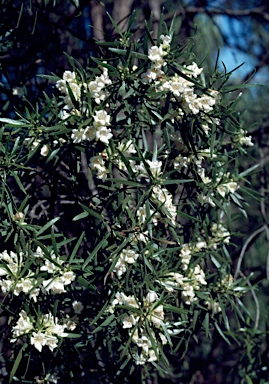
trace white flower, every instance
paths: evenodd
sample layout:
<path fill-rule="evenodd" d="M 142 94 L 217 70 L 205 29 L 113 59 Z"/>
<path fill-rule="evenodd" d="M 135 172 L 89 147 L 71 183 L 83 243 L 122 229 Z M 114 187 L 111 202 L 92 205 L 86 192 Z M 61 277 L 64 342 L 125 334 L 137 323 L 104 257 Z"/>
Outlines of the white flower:
<path fill-rule="evenodd" d="M 94 126 L 97 127 L 102 126 L 106 126 L 110 125 L 110 117 L 105 110 L 100 110 L 96 111 L 95 115 L 93 115 L 94 122 Z"/>
<path fill-rule="evenodd" d="M 252 141 L 252 137 L 250 136 L 243 136 L 239 138 L 239 142 L 241 145 L 252 146 L 255 144 Z"/>
<path fill-rule="evenodd" d="M 164 72 L 161 70 L 159 66 L 154 66 L 154 65 L 141 75 L 142 79 L 147 81 L 151 82 L 155 80 L 163 77 L 164 76 Z M 163 88 L 163 85 L 162 86 Z"/>
<path fill-rule="evenodd" d="M 198 173 L 202 180 L 204 184 L 208 184 L 211 183 L 212 180 L 207 176 L 205 176 L 205 170 L 204 168 L 200 168 L 199 170 L 198 168 Z"/>
<path fill-rule="evenodd" d="M 29 333 L 33 328 L 33 326 L 29 318 L 24 310 L 22 310 L 19 315 L 19 318 L 15 327 L 14 326 L 12 330 L 13 334 L 13 337 L 18 337 L 26 333 Z"/>
<path fill-rule="evenodd" d="M 121 254 L 122 259 L 127 263 L 131 264 L 135 262 L 139 256 L 139 255 L 132 250 L 128 249 L 127 250 L 123 250 Z"/>
<path fill-rule="evenodd" d="M 226 197 L 225 196 L 228 192 L 233 193 L 239 188 L 239 187 L 237 183 L 233 181 L 230 182 L 221 184 L 217 187 L 218 194 L 219 193 L 222 197 Z"/>
<path fill-rule="evenodd" d="M 77 314 L 81 314 L 81 313 L 84 308 L 83 304 L 79 301 L 77 301 L 75 300 L 72 304 L 74 311 Z"/>
<path fill-rule="evenodd" d="M 63 279 L 59 277 L 55 278 L 53 278 L 48 280 L 44 280 L 43 283 L 45 290 L 49 292 L 50 290 L 54 293 L 56 294 L 60 294 L 66 292 L 64 285 Z"/>
<path fill-rule="evenodd" d="M 91 126 L 87 126 L 84 131 L 85 140 L 87 140 L 91 141 L 95 139 L 96 135 L 96 131 L 95 127 Z"/>
<path fill-rule="evenodd" d="M 221 307 L 219 303 L 220 302 L 214 301 L 207 301 L 205 302 L 207 305 L 208 309 L 212 310 L 213 314 L 216 314 L 222 311 Z"/>
<path fill-rule="evenodd" d="M 216 101 L 214 98 L 207 95 L 203 95 L 203 96 L 199 98 L 200 106 L 201 104 L 201 109 L 206 112 L 213 110 L 213 106 L 215 105 Z"/>
<path fill-rule="evenodd" d="M 152 349 L 150 349 L 148 355 L 147 362 L 151 362 L 159 360 L 158 359 L 158 358 L 154 350 Z"/>
<path fill-rule="evenodd" d="M 136 308 L 140 308 L 139 307 L 136 300 L 134 296 L 127 296 L 122 292 L 117 292 L 115 296 L 116 297 L 114 300 L 113 305 L 122 304 L 131 306 Z"/>
<path fill-rule="evenodd" d="M 76 322 L 72 319 L 66 319 L 64 322 L 64 326 L 65 326 L 67 330 L 69 330 L 73 331 L 76 327 L 77 326 Z"/>
<path fill-rule="evenodd" d="M 7 270 L 5 268 L 1 267 L 0 268 L 0 276 L 4 276 L 8 274 Z"/>
<path fill-rule="evenodd" d="M 188 66 L 185 66 L 186 70 L 183 72 L 190 76 L 196 78 L 203 70 L 203 68 L 199 68 L 197 64 L 194 62 L 192 62 L 192 64 Z"/>
<path fill-rule="evenodd" d="M 123 327 L 124 329 L 128 328 L 132 328 L 137 322 L 138 321 L 138 317 L 134 317 L 134 315 L 130 314 L 132 315 L 126 316 L 124 317 L 122 321 L 123 323 Z"/>
<path fill-rule="evenodd" d="M 76 81 L 75 72 L 72 72 L 67 70 L 67 72 L 66 70 L 63 74 L 63 80 L 67 82 L 72 82 Z"/>
<path fill-rule="evenodd" d="M 189 283 L 185 283 L 183 287 L 183 290 L 181 294 L 183 299 L 184 300 L 186 304 L 190 305 L 195 299 L 194 287 L 190 284 Z"/>
<path fill-rule="evenodd" d="M 146 298 L 145 299 L 145 304 L 148 305 L 151 303 L 152 303 L 158 299 L 158 296 L 156 292 L 154 291 L 149 291 L 147 294 Z"/>
<path fill-rule="evenodd" d="M 72 130 L 71 139 L 72 139 L 74 143 L 79 143 L 87 138 L 85 136 L 85 131 L 82 129 L 74 129 Z"/>
<path fill-rule="evenodd" d="M 149 212 L 149 217 L 147 215 L 146 205 L 143 205 L 141 208 L 140 206 L 136 213 L 137 216 L 140 224 L 143 224 L 146 220 L 150 218 L 153 224 L 156 225 L 157 225 L 160 218 L 160 214 L 158 212 L 154 212 L 154 210 L 150 209 Z"/>
<path fill-rule="evenodd" d="M 97 128 L 96 135 L 96 139 L 101 141 L 102 142 L 107 145 L 109 144 L 109 141 L 113 136 L 112 132 L 111 134 L 111 129 L 110 129 L 105 126 L 98 126 Z"/>
<path fill-rule="evenodd" d="M 49 329 L 49 333 L 55 334 L 59 337 L 64 337 L 68 336 L 68 334 L 64 332 L 65 326 L 66 325 L 62 325 L 54 323 Z"/>
<path fill-rule="evenodd" d="M 154 177 L 158 177 L 161 173 L 162 161 L 158 161 L 156 160 L 152 161 L 148 160 L 146 161 L 149 166 L 151 172 Z"/>
<path fill-rule="evenodd" d="M 19 295 L 23 290 L 23 286 L 21 282 L 17 282 L 14 287 L 13 292 L 15 296 L 19 296 Z"/>
<path fill-rule="evenodd" d="M 133 144 L 132 140 L 128 140 L 127 142 L 120 142 L 117 147 L 118 151 L 127 154 L 135 154 L 136 152 L 136 150 Z"/>
<path fill-rule="evenodd" d="M 62 80 L 58 80 L 56 83 L 56 88 L 58 88 L 61 93 L 66 93 L 67 91 L 66 83 L 65 81 L 61 79 Z"/>
<path fill-rule="evenodd" d="M 109 173 L 106 167 L 105 168 L 105 163 L 102 157 L 100 156 L 95 156 L 90 159 L 90 168 L 97 171 L 97 178 L 102 179 L 103 182 L 107 177 L 108 172 Z"/>
<path fill-rule="evenodd" d="M 159 327 L 163 321 L 164 320 L 164 316 L 163 305 L 159 305 L 152 310 L 151 311 L 148 317 L 149 317 L 150 321 L 157 327 Z"/>
<path fill-rule="evenodd" d="M 8 279 L 4 279 L 6 280 L 0 280 L 0 283 L 1 289 L 4 294 L 8 292 L 12 289 L 13 284 L 12 280 Z"/>
<path fill-rule="evenodd" d="M 56 337 L 52 335 L 46 335 L 46 343 L 50 350 L 53 351 L 58 345 L 58 341 L 57 337 Z"/>
<path fill-rule="evenodd" d="M 33 302 L 37 302 L 37 296 L 39 295 L 40 289 L 38 288 L 36 288 L 32 290 L 29 292 L 29 296 L 31 300 L 32 299 L 35 301 Z"/>
<path fill-rule="evenodd" d="M 95 77 L 95 79 L 88 84 L 88 88 L 91 94 L 91 97 L 95 99 L 96 104 L 99 104 L 107 98 L 109 94 L 106 90 L 105 87 L 108 85 L 112 84 L 112 82 L 109 78 L 108 76 L 108 72 L 107 68 L 103 67 L 103 72 L 104 73 L 99 76 Z"/>
<path fill-rule="evenodd" d="M 46 338 L 46 334 L 39 331 L 40 332 L 33 332 L 31 337 L 30 340 L 31 344 L 40 352 L 42 351 L 42 347 L 46 345 L 47 341 Z"/>
<path fill-rule="evenodd" d="M 196 265 L 193 271 L 191 272 L 189 277 L 192 278 L 194 278 L 196 283 L 195 285 L 195 289 L 199 289 L 199 286 L 202 285 L 207 285 L 207 283 L 205 279 L 205 274 L 200 265 Z"/>
<path fill-rule="evenodd" d="M 91 156 L 90 163 L 90 168 L 97 170 L 100 168 L 103 168 L 105 163 L 104 162 L 103 158 L 100 156 L 93 156 L 92 158 Z"/>
<path fill-rule="evenodd" d="M 189 264 L 191 257 L 191 252 L 188 244 L 183 244 L 183 245 L 180 252 L 181 261 L 183 265 L 183 270 L 186 270 Z"/>
<path fill-rule="evenodd" d="M 59 117 L 61 120 L 65 120 L 69 118 L 71 116 L 71 112 L 70 114 L 68 107 L 65 108 L 65 106 L 59 113 Z"/>
<path fill-rule="evenodd" d="M 163 57 L 168 54 L 166 53 L 168 52 L 164 51 L 162 46 L 158 47 L 159 46 L 152 46 L 149 50 L 148 54 L 148 58 L 155 63 L 159 63 L 160 65 L 164 65 L 165 61 L 164 63 Z"/>
<path fill-rule="evenodd" d="M 76 100 L 78 101 L 80 98 L 81 90 L 81 86 L 76 83 L 72 83 L 74 82 L 70 83 L 69 84 L 69 85 L 75 99 Z"/>
<path fill-rule="evenodd" d="M 161 45 L 163 49 L 166 49 L 170 47 L 171 39 L 172 38 L 168 35 L 161 35 L 160 38 L 162 40 L 162 44 Z"/>
<path fill-rule="evenodd" d="M 43 145 L 41 148 L 40 152 L 41 156 L 46 157 L 48 155 L 50 147 L 48 146 L 50 145 Z"/>
<path fill-rule="evenodd" d="M 73 271 L 66 271 L 62 273 L 62 275 L 63 283 L 66 285 L 72 284 L 70 283 L 75 280 L 75 275 Z"/>
<path fill-rule="evenodd" d="M 237 183 L 232 181 L 227 183 L 226 182 L 227 188 L 228 188 L 229 192 L 234 193 L 238 188 L 239 187 Z"/>
<path fill-rule="evenodd" d="M 216 206 L 213 200 L 212 201 L 213 194 L 208 195 L 208 196 L 201 194 L 199 195 L 198 196 L 198 201 L 202 204 L 207 203 L 211 205 L 213 207 L 215 207 Z"/>

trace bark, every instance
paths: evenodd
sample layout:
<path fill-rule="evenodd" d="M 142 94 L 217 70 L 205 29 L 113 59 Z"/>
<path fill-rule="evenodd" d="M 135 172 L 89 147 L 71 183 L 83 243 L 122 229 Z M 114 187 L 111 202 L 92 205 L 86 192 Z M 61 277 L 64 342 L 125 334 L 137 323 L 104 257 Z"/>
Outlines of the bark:
<path fill-rule="evenodd" d="M 103 41 L 104 39 L 103 17 L 104 15 L 104 7 L 100 4 L 98 3 L 94 0 L 90 0 L 90 9 L 91 21 L 93 28 L 93 35 L 96 39 L 101 40 Z"/>
<path fill-rule="evenodd" d="M 160 19 L 161 11 L 161 6 L 164 1 L 165 0 L 149 0 L 149 6 L 151 10 L 153 17 L 153 38 L 156 39 L 158 34 L 158 28 Z"/>
<path fill-rule="evenodd" d="M 131 13 L 132 9 L 133 0 L 115 0 L 114 3 L 113 11 L 112 16 L 114 20 L 118 26 L 121 31 L 126 31 L 128 22 L 128 17 Z"/>

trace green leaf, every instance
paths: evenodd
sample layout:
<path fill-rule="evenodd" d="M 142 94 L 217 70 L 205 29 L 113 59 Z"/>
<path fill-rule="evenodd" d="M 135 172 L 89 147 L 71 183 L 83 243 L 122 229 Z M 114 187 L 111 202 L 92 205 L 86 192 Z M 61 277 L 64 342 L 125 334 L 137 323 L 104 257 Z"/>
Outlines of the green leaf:
<path fill-rule="evenodd" d="M 210 337 L 209 324 L 209 313 L 207 312 L 204 319 L 203 324 L 204 330 L 205 328 L 206 337 L 208 338 Z"/>
<path fill-rule="evenodd" d="M 11 371 L 9 379 L 9 383 L 11 383 L 21 361 L 23 356 L 23 353 L 28 346 L 28 344 L 26 343 L 24 343 L 17 356 Z"/>
<path fill-rule="evenodd" d="M 109 13 L 110 12 L 106 12 L 106 13 L 110 20 L 113 26 L 117 32 L 121 37 L 123 37 L 123 33 L 122 32 L 119 28 L 117 24 L 116 24 L 114 20 Z"/>
<path fill-rule="evenodd" d="M 70 333 L 69 333 L 64 337 L 69 338 L 79 338 L 82 336 L 80 334 Z"/>
<path fill-rule="evenodd" d="M 89 281 L 83 277 L 81 276 L 80 275 L 77 279 L 77 281 L 82 287 L 86 287 L 87 289 L 89 286 Z"/>
<path fill-rule="evenodd" d="M 0 122 L 4 123 L 9 126 L 17 126 L 26 127 L 28 124 L 25 122 L 18 120 L 16 120 L 8 118 L 0 118 Z"/>
<path fill-rule="evenodd" d="M 188 313 L 189 311 L 184 309 L 173 306 L 169 304 L 164 304 L 164 309 L 169 312 L 180 313 L 178 314 Z"/>
<path fill-rule="evenodd" d="M 253 166 L 242 172 L 238 175 L 240 179 L 241 178 L 242 178 L 246 176 L 247 175 L 248 175 L 258 168 L 260 168 L 260 164 L 257 164 Z"/>
<path fill-rule="evenodd" d="M 125 49 L 113 48 L 109 48 L 110 51 L 113 52 L 117 53 L 121 55 L 125 55 L 127 52 L 127 50 Z"/>
<path fill-rule="evenodd" d="M 42 227 L 36 234 L 37 238 L 38 237 L 50 227 L 54 225 L 54 224 L 61 218 L 57 217 L 51 220 Z"/>
<path fill-rule="evenodd" d="M 120 184 L 121 186 L 121 184 L 129 186 L 145 188 L 146 187 L 142 184 L 128 180 L 115 178 L 107 178 L 107 181 L 115 182 L 116 184 Z"/>
<path fill-rule="evenodd" d="M 215 326 L 215 327 L 219 333 L 222 338 L 230 345 L 231 345 L 231 344 L 229 340 L 224 334 L 217 322 L 214 322 Z"/>
<path fill-rule="evenodd" d="M 101 325 L 97 327 L 97 328 L 92 331 L 92 334 L 94 334 L 98 332 L 104 327 L 109 326 L 107 325 L 111 325 L 111 324 L 115 318 L 115 316 L 116 315 L 112 314 L 106 318 Z"/>
<path fill-rule="evenodd" d="M 163 180 L 161 181 L 161 185 L 167 185 L 180 184 L 192 182 L 195 180 L 193 179 L 176 179 L 174 180 Z"/>
<path fill-rule="evenodd" d="M 37 75 L 38 77 L 49 80 L 54 83 L 55 83 L 59 80 L 61 79 L 57 76 L 55 75 Z"/>
<path fill-rule="evenodd" d="M 90 214 L 91 213 L 85 211 L 81 213 L 76 216 L 71 220 L 73 221 L 77 221 L 84 218 L 89 216 Z"/>
<path fill-rule="evenodd" d="M 25 193 L 27 196 L 27 193 L 23 185 L 20 180 L 19 176 L 18 176 L 16 171 L 10 171 L 10 174 L 13 176 L 21 191 Z"/>
<path fill-rule="evenodd" d="M 82 233 L 75 246 L 69 258 L 69 263 L 71 264 L 74 258 L 75 257 L 78 250 L 82 242 L 84 235 L 85 237 L 85 232 L 82 232 Z"/>
<path fill-rule="evenodd" d="M 99 214 L 93 210 L 81 203 L 78 204 L 83 208 L 84 211 L 88 213 L 88 215 L 89 215 L 96 218 L 97 219 L 101 221 L 104 221 L 104 217 Z M 84 217 L 86 217 L 85 215 Z"/>
<path fill-rule="evenodd" d="M 107 245 L 108 244 L 107 239 L 110 235 L 110 234 L 111 233 L 107 232 L 104 237 L 96 246 L 93 251 L 89 253 L 89 257 L 87 258 L 82 266 L 82 270 L 85 270 L 86 266 L 91 262 L 100 249 L 105 248 Z"/>

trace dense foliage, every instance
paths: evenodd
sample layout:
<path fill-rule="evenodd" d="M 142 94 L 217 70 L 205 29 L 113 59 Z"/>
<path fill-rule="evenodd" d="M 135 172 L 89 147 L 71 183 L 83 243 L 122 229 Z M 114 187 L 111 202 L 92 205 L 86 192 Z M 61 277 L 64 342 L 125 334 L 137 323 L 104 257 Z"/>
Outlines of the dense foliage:
<path fill-rule="evenodd" d="M 244 196 L 258 197 L 247 180 L 257 167 L 242 170 L 238 159 L 247 156 L 247 148 L 253 144 L 240 117 L 234 112 L 239 98 L 231 99 L 230 94 L 236 89 L 227 85 L 230 74 L 220 71 L 217 64 L 210 76 L 205 75 L 190 46 L 173 44 L 173 21 L 169 29 L 161 20 L 157 38 L 153 40 L 149 23 L 142 38 L 133 38 L 133 21 L 131 17 L 127 32 L 123 33 L 114 25 L 120 38 L 112 42 L 98 42 L 100 58 L 91 57 L 88 68 L 67 55 L 71 69 L 64 71 L 62 79 L 55 75 L 41 77 L 55 84 L 54 95 L 45 95 L 34 104 L 25 102 L 25 112 L 19 111 L 14 119 L 2 116 L 1 141 L 1 277 L 3 333 L 2 346 L 6 360 L 6 369 L 2 369 L 3 380 L 30 383 L 56 382 L 63 383 L 165 382 L 188 383 L 198 378 L 199 369 L 192 369 L 197 360 L 207 360 L 213 340 L 223 340 L 221 345 L 231 345 L 236 359 L 233 367 L 227 368 L 226 382 L 266 382 L 266 366 L 262 358 L 267 354 L 264 335 L 258 330 L 257 318 L 246 306 L 245 297 L 249 292 L 256 299 L 253 287 L 232 256 L 240 229 L 240 221 L 246 220 Z"/>

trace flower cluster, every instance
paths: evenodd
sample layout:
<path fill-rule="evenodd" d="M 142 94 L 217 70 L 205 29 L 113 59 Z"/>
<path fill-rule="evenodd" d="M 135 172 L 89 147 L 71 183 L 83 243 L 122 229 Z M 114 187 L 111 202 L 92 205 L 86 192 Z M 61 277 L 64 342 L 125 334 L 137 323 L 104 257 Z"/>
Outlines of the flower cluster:
<path fill-rule="evenodd" d="M 36 302 L 41 289 L 49 294 L 50 290 L 53 294 L 66 292 L 65 287 L 75 280 L 75 273 L 69 269 L 59 257 L 57 257 L 52 252 L 48 258 L 39 246 L 34 253 L 34 257 L 40 262 L 35 266 L 35 270 L 30 269 L 32 263 L 29 262 L 29 256 L 21 252 L 17 253 L 4 251 L 0 255 L 1 266 L 0 269 L 0 276 L 6 276 L 0 279 L 0 286 L 3 293 L 13 292 L 14 295 L 18 296 L 21 292 L 30 295 L 28 296 Z M 25 263 L 29 263 L 29 268 L 25 268 Z M 43 271 L 47 273 L 44 277 Z M 49 277 L 49 279 L 45 279 L 45 277 Z M 39 266 L 41 262 L 43 265 Z"/>
<path fill-rule="evenodd" d="M 96 76 L 94 80 L 90 81 L 86 86 L 89 91 L 91 96 L 94 100 L 96 104 L 99 104 L 106 99 L 109 95 L 109 93 L 106 88 L 110 85 L 112 84 L 112 82 L 108 75 L 108 71 L 106 67 L 102 67 L 103 72 L 100 76 Z"/>
<path fill-rule="evenodd" d="M 162 346 L 168 343 L 167 339 L 162 332 L 158 331 L 158 337 L 160 341 L 158 341 L 154 333 L 149 336 L 146 327 L 145 322 L 149 322 L 153 326 L 159 329 L 164 322 L 164 312 L 163 305 L 158 302 L 159 298 L 156 292 L 150 290 L 144 298 L 142 304 L 132 296 L 127 296 L 122 292 L 118 292 L 109 309 L 110 312 L 115 312 L 116 307 L 122 305 L 130 307 L 130 310 L 122 316 L 122 327 L 129 330 L 129 335 L 132 341 L 137 348 L 134 355 L 134 358 L 137 365 L 142 365 L 146 363 L 158 360 L 158 357 L 156 353 L 156 349 L 152 347 L 152 337 L 156 343 L 160 342 Z M 133 311 L 131 308 L 140 309 L 140 311 Z"/>
<path fill-rule="evenodd" d="M 171 272 L 167 278 L 161 280 L 160 282 L 169 292 L 173 292 L 176 288 L 177 289 L 181 290 L 181 296 L 183 301 L 188 305 L 197 300 L 195 293 L 195 291 L 199 291 L 202 285 L 207 285 L 205 278 L 205 273 L 199 265 L 196 265 L 194 268 L 189 270 L 187 275 L 185 276 L 182 274 L 175 272 Z"/>
<path fill-rule="evenodd" d="M 159 46 L 155 45 L 150 48 L 148 53 L 148 57 L 151 62 L 151 66 L 143 76 L 144 79 L 148 81 L 154 81 L 158 78 L 163 77 L 164 73 L 161 68 L 166 66 L 167 64 L 164 59 L 164 58 L 168 53 L 170 49 L 171 37 L 167 35 L 166 36 L 162 35 L 161 34 L 160 38 L 163 42 Z"/>
<path fill-rule="evenodd" d="M 75 279 L 75 275 L 73 271 L 63 266 L 63 261 L 58 257 L 56 257 L 53 253 L 50 255 L 50 259 L 45 259 L 45 265 L 40 267 L 40 271 L 44 271 L 48 274 L 52 276 L 48 279 L 42 282 L 44 288 L 46 292 L 52 291 L 54 293 L 60 294 L 66 292 L 65 287 L 66 285 L 70 285 Z"/>
<path fill-rule="evenodd" d="M 81 97 L 81 89 L 82 85 L 81 84 L 78 80 L 76 76 L 75 72 L 67 71 L 65 71 L 63 75 L 63 79 L 57 81 L 56 84 L 56 88 L 58 88 L 60 92 L 64 94 L 65 95 L 64 100 L 65 103 L 69 110 L 74 108 L 74 106 L 71 98 L 71 94 L 73 96 L 76 101 L 80 101 Z"/>
<path fill-rule="evenodd" d="M 110 117 L 105 110 L 97 110 L 93 116 L 93 123 L 91 126 L 81 127 L 77 129 L 73 129 L 71 137 L 74 143 L 79 143 L 84 140 L 92 141 L 93 140 L 99 140 L 108 146 L 109 141 L 112 137 L 111 129 L 109 128 L 110 124 Z"/>
<path fill-rule="evenodd" d="M 126 272 L 128 263 L 129 264 L 133 264 L 138 259 L 139 255 L 134 250 L 130 249 L 126 249 L 122 251 L 117 259 L 117 262 L 113 270 L 117 275 L 119 277 L 120 277 Z"/>
<path fill-rule="evenodd" d="M 29 269 L 25 277 L 21 277 L 21 270 L 24 269 L 24 256 L 22 252 L 18 253 L 4 251 L 0 255 L 1 266 L 0 269 L 0 277 L 1 275 L 0 283 L 1 291 L 5 294 L 9 292 L 13 292 L 16 297 L 22 292 L 28 294 L 30 298 L 36 301 L 38 295 L 40 291 L 39 284 L 35 276 L 36 274 Z M 2 277 L 5 276 L 5 278 Z"/>
<path fill-rule="evenodd" d="M 17 339 L 26 335 L 30 335 L 30 343 L 41 353 L 43 346 L 48 346 L 52 352 L 58 345 L 59 338 L 63 338 L 68 336 L 68 333 L 64 332 L 66 327 L 66 325 L 59 324 L 59 319 L 55 317 L 50 313 L 42 315 L 36 320 L 28 316 L 26 312 L 22 310 L 19 315 L 19 318 L 16 324 L 12 329 L 12 342 L 15 342 Z"/>

